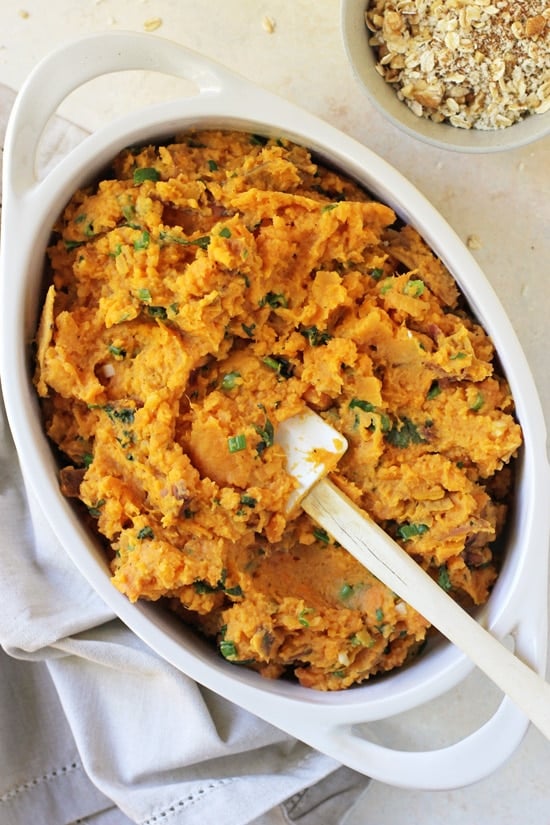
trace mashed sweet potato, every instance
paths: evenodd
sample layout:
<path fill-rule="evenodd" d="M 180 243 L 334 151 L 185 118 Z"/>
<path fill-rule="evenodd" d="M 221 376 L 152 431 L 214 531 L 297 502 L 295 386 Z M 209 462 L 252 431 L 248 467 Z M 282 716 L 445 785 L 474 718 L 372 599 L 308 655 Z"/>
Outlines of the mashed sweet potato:
<path fill-rule="evenodd" d="M 424 641 L 428 623 L 362 567 L 304 514 L 285 515 L 285 503 L 293 488 L 282 451 L 273 441 L 279 423 L 309 406 L 347 436 L 350 447 L 331 479 L 393 536 L 451 594 L 466 604 L 484 603 L 499 571 L 495 543 L 504 525 L 514 457 L 522 441 L 508 386 L 495 366 L 492 342 L 467 311 L 450 274 L 411 227 L 401 225 L 390 208 L 374 201 L 354 183 L 317 163 L 306 150 L 285 140 L 211 130 L 185 134 L 170 144 L 122 151 L 102 180 L 73 196 L 56 225 L 49 254 L 50 280 L 37 339 L 36 389 L 42 398 L 47 432 L 62 454 L 61 489 L 82 501 L 106 544 L 114 585 L 131 599 L 162 600 L 214 642 L 227 661 L 251 666 L 269 678 L 291 673 L 305 686 L 325 690 L 342 689 L 405 663 Z"/>

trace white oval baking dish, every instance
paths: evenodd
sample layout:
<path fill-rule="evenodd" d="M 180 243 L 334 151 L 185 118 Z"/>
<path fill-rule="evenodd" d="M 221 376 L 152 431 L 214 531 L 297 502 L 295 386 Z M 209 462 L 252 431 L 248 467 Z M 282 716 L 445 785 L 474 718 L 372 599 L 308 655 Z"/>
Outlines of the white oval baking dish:
<path fill-rule="evenodd" d="M 31 377 L 31 348 L 41 296 L 44 255 L 53 221 L 75 189 L 93 178 L 120 149 L 132 143 L 166 139 L 178 131 L 196 127 L 224 127 L 285 136 L 305 146 L 358 181 L 418 229 L 453 274 L 478 318 L 492 337 L 516 401 L 518 417 L 524 432 L 516 502 L 503 569 L 489 602 L 478 618 L 497 636 L 513 636 L 518 655 L 541 673 L 545 669 L 547 644 L 547 552 L 550 527 L 547 500 L 550 476 L 546 457 L 544 420 L 533 379 L 512 327 L 492 289 L 463 243 L 422 195 L 380 157 L 326 123 L 177 44 L 151 36 L 120 32 L 92 36 L 65 46 L 41 62 L 27 80 L 14 105 L 5 141 L 1 266 L 1 376 L 6 407 L 25 478 L 72 561 L 118 617 L 163 658 L 200 683 L 345 764 L 382 782 L 419 789 L 446 789 L 471 784 L 497 769 L 519 745 L 529 722 L 507 698 L 480 728 L 446 747 L 423 751 L 397 750 L 374 741 L 367 724 L 420 706 L 458 684 L 473 668 L 464 655 L 442 639 L 412 665 L 363 686 L 336 693 L 321 693 L 283 681 L 271 681 L 228 663 L 176 619 L 148 603 L 133 605 L 112 586 L 103 552 L 59 491 L 56 464 L 43 430 Z M 196 94 L 126 115 L 88 137 L 41 180 L 36 177 L 34 166 L 41 135 L 49 119 L 72 89 L 101 74 L 134 69 L 158 71 L 194 81 Z"/>

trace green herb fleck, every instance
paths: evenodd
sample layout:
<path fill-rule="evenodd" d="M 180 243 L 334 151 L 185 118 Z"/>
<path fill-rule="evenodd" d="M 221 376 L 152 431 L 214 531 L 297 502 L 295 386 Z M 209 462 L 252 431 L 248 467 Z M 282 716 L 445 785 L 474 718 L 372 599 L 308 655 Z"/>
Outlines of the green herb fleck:
<path fill-rule="evenodd" d="M 311 326 L 309 327 L 302 327 L 299 331 L 308 341 L 311 346 L 316 347 L 327 344 L 332 337 L 327 331 L 321 331 L 315 326 Z"/>
<path fill-rule="evenodd" d="M 284 294 L 270 291 L 259 301 L 259 306 L 263 307 L 267 305 L 273 309 L 282 307 L 284 308 L 288 307 L 288 302 Z"/>
<path fill-rule="evenodd" d="M 152 167 L 142 167 L 134 170 L 133 175 L 133 180 L 134 184 L 138 185 L 148 180 L 151 181 L 158 181 L 160 178 L 160 174 L 156 168 Z"/>
<path fill-rule="evenodd" d="M 475 412 L 477 412 L 483 407 L 484 403 L 484 397 L 482 393 L 478 391 L 475 401 L 470 405 L 470 409 Z"/>
<path fill-rule="evenodd" d="M 137 296 L 139 300 L 147 303 L 151 303 L 152 297 L 149 289 L 145 288 L 141 288 L 137 290 Z"/>
<path fill-rule="evenodd" d="M 144 526 L 138 531 L 137 536 L 138 540 L 149 539 L 154 539 L 154 532 L 150 526 Z"/>
<path fill-rule="evenodd" d="M 445 564 L 439 568 L 438 579 L 438 585 L 448 592 L 451 588 L 451 584 L 448 570 Z"/>
<path fill-rule="evenodd" d="M 166 320 L 168 316 L 166 308 L 162 306 L 149 306 L 147 309 L 148 314 L 152 317 L 161 319 Z"/>
<path fill-rule="evenodd" d="M 310 623 L 306 617 L 310 614 L 314 612 L 314 608 L 305 608 L 300 611 L 298 616 L 298 620 L 301 625 L 305 627 L 309 627 Z"/>
<path fill-rule="evenodd" d="M 431 400 L 437 397 L 442 391 L 438 381 L 433 381 L 427 394 L 427 399 Z"/>
<path fill-rule="evenodd" d="M 282 356 L 267 356 L 262 359 L 264 364 L 283 378 L 286 379 L 290 378 L 293 374 L 294 369 L 293 366 L 288 359 Z"/>
<path fill-rule="evenodd" d="M 392 426 L 385 434 L 385 438 L 389 444 L 400 448 L 404 448 L 408 447 L 412 444 L 418 444 L 426 441 L 419 433 L 416 425 L 405 416 Z"/>
<path fill-rule="evenodd" d="M 94 518 L 99 518 L 101 510 L 105 503 L 105 499 L 100 499 L 90 506 L 88 507 L 88 511 L 90 515 Z"/>
<path fill-rule="evenodd" d="M 397 530 L 397 536 L 405 541 L 421 535 L 428 531 L 428 525 L 421 523 L 404 523 L 399 526 Z"/>
<path fill-rule="evenodd" d="M 219 233 L 220 237 L 226 238 L 230 238 L 232 235 L 231 230 L 227 227 L 223 227 L 220 231 Z"/>
<path fill-rule="evenodd" d="M 260 443 L 256 447 L 257 452 L 260 454 L 267 448 L 272 446 L 274 442 L 274 428 L 272 423 L 266 415 L 263 426 L 258 425 L 254 425 L 254 429 L 261 439 Z M 265 411 L 263 404 L 258 406 Z"/>
<path fill-rule="evenodd" d="M 330 538 L 327 532 L 324 528 L 318 527 L 314 527 L 312 532 L 315 538 L 319 541 L 325 544 L 330 544 Z"/>
<path fill-rule="evenodd" d="M 65 240 L 64 239 L 64 244 L 67 251 L 71 251 L 85 244 L 86 242 L 87 241 Z"/>
<path fill-rule="evenodd" d="M 108 348 L 109 353 L 118 359 L 122 359 L 126 357 L 126 351 L 124 348 L 111 344 Z"/>
<path fill-rule="evenodd" d="M 193 239 L 183 238 L 173 234 L 163 231 L 159 232 L 159 241 L 166 243 L 174 243 L 185 246 L 196 245 L 203 249 L 207 248 L 210 242 L 210 236 L 201 236 Z"/>
<path fill-rule="evenodd" d="M 245 325 L 244 322 L 241 326 L 246 335 L 251 338 L 253 337 L 254 331 L 256 327 L 256 324 L 249 325 Z"/>
<path fill-rule="evenodd" d="M 353 398 L 349 403 L 349 408 L 351 409 L 358 408 L 365 412 L 372 412 L 376 409 L 374 405 L 368 401 L 356 398 Z"/>

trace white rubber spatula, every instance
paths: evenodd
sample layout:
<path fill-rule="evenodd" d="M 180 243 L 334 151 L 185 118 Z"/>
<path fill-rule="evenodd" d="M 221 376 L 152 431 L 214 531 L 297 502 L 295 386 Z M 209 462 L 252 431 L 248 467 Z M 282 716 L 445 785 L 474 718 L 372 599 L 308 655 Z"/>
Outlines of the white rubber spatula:
<path fill-rule="evenodd" d="M 284 421 L 278 428 L 275 440 L 286 452 L 288 470 L 299 484 L 288 505 L 289 511 L 299 506 L 374 575 L 423 616 L 448 639 L 463 651 L 503 692 L 509 696 L 546 737 L 550 740 L 550 685 L 509 651 L 451 598 L 412 558 L 325 476 L 333 469 L 347 449 L 346 439 L 311 410 Z"/>

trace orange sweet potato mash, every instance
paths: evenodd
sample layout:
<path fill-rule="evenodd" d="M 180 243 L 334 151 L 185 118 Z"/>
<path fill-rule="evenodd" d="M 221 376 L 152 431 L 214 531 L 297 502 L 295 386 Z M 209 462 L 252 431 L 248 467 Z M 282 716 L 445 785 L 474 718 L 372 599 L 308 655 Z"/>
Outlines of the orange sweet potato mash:
<path fill-rule="evenodd" d="M 496 369 L 492 342 L 469 314 L 450 274 L 411 227 L 402 225 L 389 207 L 375 201 L 356 184 L 316 162 L 307 150 L 284 139 L 267 139 L 243 133 L 208 130 L 181 135 L 173 144 L 123 150 L 102 180 L 73 196 L 56 225 L 49 253 L 50 283 L 37 336 L 36 388 L 42 399 L 47 432 L 62 454 L 61 489 L 82 501 L 106 544 L 114 585 L 131 599 L 162 600 L 215 643 L 228 662 L 250 666 L 269 678 L 292 673 L 302 685 L 323 690 L 342 689 L 404 664 L 426 639 L 427 622 L 361 566 L 303 513 L 285 514 L 285 503 L 293 488 L 282 451 L 273 441 L 279 423 L 307 407 L 314 409 L 347 437 L 350 447 L 331 479 L 393 536 L 451 595 L 471 605 L 485 602 L 499 571 L 495 543 L 502 530 L 520 436 L 508 385 Z"/>

